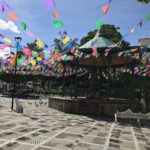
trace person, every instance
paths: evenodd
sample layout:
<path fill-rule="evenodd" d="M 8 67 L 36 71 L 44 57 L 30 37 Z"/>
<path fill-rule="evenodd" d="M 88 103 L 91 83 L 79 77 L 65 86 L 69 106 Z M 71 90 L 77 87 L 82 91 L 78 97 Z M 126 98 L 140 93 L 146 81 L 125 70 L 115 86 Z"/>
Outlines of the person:
<path fill-rule="evenodd" d="M 144 113 L 146 109 L 146 107 L 145 98 L 143 97 L 141 97 L 140 101 L 141 107 L 141 111 Z"/>

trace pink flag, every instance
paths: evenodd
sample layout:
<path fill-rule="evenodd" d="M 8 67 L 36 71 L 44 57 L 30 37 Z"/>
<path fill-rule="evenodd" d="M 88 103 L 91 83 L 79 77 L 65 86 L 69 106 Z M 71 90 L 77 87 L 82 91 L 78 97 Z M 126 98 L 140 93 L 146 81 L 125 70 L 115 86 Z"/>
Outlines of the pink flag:
<path fill-rule="evenodd" d="M 34 36 L 34 33 L 30 31 L 26 32 L 26 33 L 30 38 Z"/>
<path fill-rule="evenodd" d="M 42 3 L 44 7 L 46 10 L 47 11 L 53 8 L 54 6 L 55 8 L 55 5 L 54 0 L 42 0 Z"/>

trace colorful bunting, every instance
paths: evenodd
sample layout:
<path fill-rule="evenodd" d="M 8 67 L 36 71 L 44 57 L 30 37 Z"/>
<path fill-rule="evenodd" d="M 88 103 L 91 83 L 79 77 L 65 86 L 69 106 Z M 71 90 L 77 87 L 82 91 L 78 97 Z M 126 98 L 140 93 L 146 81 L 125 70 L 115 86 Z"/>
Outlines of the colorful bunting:
<path fill-rule="evenodd" d="M 17 15 L 13 12 L 12 12 L 8 14 L 7 13 L 8 18 L 13 21 L 16 20 L 18 20 L 19 19 Z"/>
<path fill-rule="evenodd" d="M 55 14 L 53 14 L 54 19 L 55 18 L 59 18 L 60 17 L 58 11 L 56 10 Z"/>
<path fill-rule="evenodd" d="M 137 25 L 138 27 L 142 27 L 143 22 L 143 18 Z"/>
<path fill-rule="evenodd" d="M 134 33 L 135 29 L 134 27 L 131 31 L 131 33 Z"/>
<path fill-rule="evenodd" d="M 1 38 L 5 38 L 1 33 L 0 36 Z"/>
<path fill-rule="evenodd" d="M 23 22 L 20 22 L 20 23 L 24 30 L 25 30 L 29 27 Z"/>
<path fill-rule="evenodd" d="M 109 8 L 109 4 L 105 5 L 107 6 L 102 7 L 102 9 L 105 15 L 106 15 L 107 12 Z"/>
<path fill-rule="evenodd" d="M 145 20 L 148 21 L 150 20 L 150 12 L 148 12 L 145 17 Z"/>
<path fill-rule="evenodd" d="M 42 0 L 42 3 L 44 7 L 46 10 L 47 11 L 48 11 L 53 8 L 55 7 L 55 3 L 54 0 Z"/>
<path fill-rule="evenodd" d="M 2 39 L 8 43 L 11 43 L 12 41 L 8 38 L 7 38 Z"/>
<path fill-rule="evenodd" d="M 43 41 L 39 39 L 38 40 L 37 38 L 36 43 L 42 50 L 43 46 Z"/>
<path fill-rule="evenodd" d="M 57 20 L 55 21 L 54 22 L 54 26 L 57 28 L 63 27 L 63 24 L 61 20 Z"/>
<path fill-rule="evenodd" d="M 34 36 L 34 33 L 30 31 L 27 31 L 26 33 L 30 38 Z"/>
<path fill-rule="evenodd" d="M 62 41 L 62 42 L 65 46 L 70 40 L 69 36 L 66 36 Z"/>
<path fill-rule="evenodd" d="M 0 10 L 3 12 L 1 13 L 6 12 L 10 10 L 10 7 L 3 1 L 1 1 L 0 6 Z"/>
<path fill-rule="evenodd" d="M 103 23 L 104 19 L 104 17 L 102 17 L 96 24 L 98 30 L 100 30 L 101 27 Z"/>

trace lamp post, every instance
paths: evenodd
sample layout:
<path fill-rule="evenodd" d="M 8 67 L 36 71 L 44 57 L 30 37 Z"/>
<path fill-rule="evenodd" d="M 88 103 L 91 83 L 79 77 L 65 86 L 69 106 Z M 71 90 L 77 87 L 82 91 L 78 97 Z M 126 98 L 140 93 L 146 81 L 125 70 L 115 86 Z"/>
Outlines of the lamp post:
<path fill-rule="evenodd" d="M 16 56 L 15 60 L 14 73 L 16 76 L 17 66 L 17 59 L 18 55 L 19 43 L 21 42 L 22 38 L 20 37 L 15 37 L 16 47 Z M 12 101 L 11 110 L 13 110 L 14 105 L 14 101 L 16 86 L 16 82 L 14 78 L 13 92 L 12 97 Z"/>

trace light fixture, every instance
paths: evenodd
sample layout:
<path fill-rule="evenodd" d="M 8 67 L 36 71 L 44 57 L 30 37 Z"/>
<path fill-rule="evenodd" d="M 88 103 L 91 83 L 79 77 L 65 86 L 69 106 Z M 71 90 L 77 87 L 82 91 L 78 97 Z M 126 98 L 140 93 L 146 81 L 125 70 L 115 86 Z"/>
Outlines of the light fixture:
<path fill-rule="evenodd" d="M 15 37 L 15 39 L 16 43 L 20 43 L 22 39 L 21 37 Z"/>

